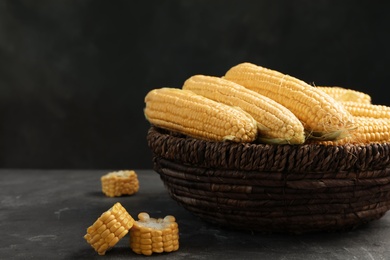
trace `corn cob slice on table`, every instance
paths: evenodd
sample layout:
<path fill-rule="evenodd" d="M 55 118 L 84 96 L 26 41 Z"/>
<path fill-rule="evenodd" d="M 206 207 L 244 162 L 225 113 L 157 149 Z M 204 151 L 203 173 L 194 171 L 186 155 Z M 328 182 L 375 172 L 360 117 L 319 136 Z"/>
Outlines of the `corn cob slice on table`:
<path fill-rule="evenodd" d="M 212 100 L 232 106 L 238 106 L 253 117 L 258 122 L 258 138 L 261 142 L 279 144 L 302 144 L 305 140 L 305 135 L 303 125 L 295 115 L 289 110 L 280 104 L 269 98 L 233 82 L 219 77 L 200 75 L 195 75 L 186 80 L 182 88 L 185 90 L 189 90 Z"/>
<path fill-rule="evenodd" d="M 235 82 L 270 98 L 286 107 L 290 110 L 300 119 L 308 133 L 309 137 L 325 140 L 333 140 L 342 138 L 348 135 L 350 130 L 354 129 L 353 118 L 340 103 L 336 102 L 334 99 L 324 92 L 296 78 L 286 75 L 274 70 L 269 69 L 249 63 L 241 63 L 229 69 L 224 76 L 225 79 Z"/>
<path fill-rule="evenodd" d="M 111 208 L 102 214 L 91 226 L 87 228 L 87 232 L 84 237 L 84 238 L 95 250 L 99 255 L 105 255 L 106 251 L 110 249 L 122 238 L 128 233 L 129 229 L 133 226 L 134 220 L 129 214 L 123 206 L 119 202 L 114 204 Z"/>
<path fill-rule="evenodd" d="M 161 88 L 152 90 L 145 96 L 145 100 L 146 106 L 144 110 L 146 119 L 152 124 L 170 130 L 186 134 L 192 137 L 213 141 L 220 141 L 229 140 L 237 142 L 251 142 L 255 140 L 257 136 L 257 122 L 247 113 L 240 109 L 229 106 L 198 95 L 191 91 L 187 90 L 172 88 Z"/>
<path fill-rule="evenodd" d="M 360 103 L 369 104 L 371 103 L 371 96 L 366 93 L 359 91 L 358 91 L 351 89 L 344 88 L 336 86 L 316 86 L 316 88 L 324 92 L 335 99 L 337 101 L 343 102 L 347 102 L 351 101 Z"/>
<path fill-rule="evenodd" d="M 106 196 L 111 197 L 115 197 L 125 195 L 131 195 L 139 191 L 139 183 L 137 175 L 135 171 L 131 170 L 123 170 L 119 171 L 110 172 L 105 175 L 101 176 L 102 191 Z"/>
<path fill-rule="evenodd" d="M 130 246 L 133 251 L 138 254 L 149 255 L 156 253 L 171 252 L 179 250 L 179 233 L 178 224 L 173 216 L 169 215 L 164 218 L 150 218 L 149 214 L 143 212 L 138 215 L 139 220 L 134 222 L 134 226 L 130 231 Z"/>

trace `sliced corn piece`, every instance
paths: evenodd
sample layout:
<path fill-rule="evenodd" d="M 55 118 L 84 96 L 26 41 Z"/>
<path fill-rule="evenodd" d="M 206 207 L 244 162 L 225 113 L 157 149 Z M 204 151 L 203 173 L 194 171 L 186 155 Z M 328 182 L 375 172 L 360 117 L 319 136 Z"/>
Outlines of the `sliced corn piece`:
<path fill-rule="evenodd" d="M 136 254 L 151 255 L 155 253 L 171 252 L 179 250 L 179 229 L 175 217 L 169 215 L 164 218 L 150 218 L 149 214 L 142 212 L 138 216 L 139 220 L 135 222 L 133 227 L 130 231 L 130 247 Z"/>
<path fill-rule="evenodd" d="M 110 172 L 105 175 L 101 177 L 102 191 L 106 196 L 111 197 L 115 197 L 125 195 L 131 195 L 139 191 L 139 182 L 138 177 L 135 171 L 131 170 L 122 170 L 118 171 Z"/>
<path fill-rule="evenodd" d="M 134 223 L 134 220 L 131 216 L 121 204 L 117 202 L 108 210 L 101 215 L 91 226 L 87 228 L 87 232 L 84 236 L 84 238 L 94 249 L 99 255 L 105 255 L 106 251 L 110 250 L 119 240 L 125 236 L 132 227 Z"/>

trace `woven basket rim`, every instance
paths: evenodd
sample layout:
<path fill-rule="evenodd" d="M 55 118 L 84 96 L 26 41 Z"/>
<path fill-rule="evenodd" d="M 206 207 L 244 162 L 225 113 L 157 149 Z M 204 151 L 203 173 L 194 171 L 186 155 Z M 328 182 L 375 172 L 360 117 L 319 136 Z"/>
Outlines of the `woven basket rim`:
<path fill-rule="evenodd" d="M 376 143 L 356 145 L 352 144 L 339 145 L 335 146 L 315 144 L 292 145 L 286 144 L 279 145 L 246 143 L 236 143 L 228 141 L 220 142 L 207 141 L 190 137 L 180 134 L 162 129 L 158 127 L 151 125 L 148 131 L 147 136 L 148 145 L 154 155 L 183 164 L 209 168 L 251 171 L 282 172 L 309 172 L 358 171 L 377 170 L 386 168 L 390 166 L 390 143 Z"/>

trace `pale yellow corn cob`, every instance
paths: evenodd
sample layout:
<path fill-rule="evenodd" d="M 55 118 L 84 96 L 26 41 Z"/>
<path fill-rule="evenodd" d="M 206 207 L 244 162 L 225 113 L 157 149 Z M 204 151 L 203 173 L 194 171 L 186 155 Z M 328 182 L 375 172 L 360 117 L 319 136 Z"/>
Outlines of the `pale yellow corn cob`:
<path fill-rule="evenodd" d="M 178 132 L 197 138 L 214 141 L 218 141 L 231 140 L 237 142 L 251 142 L 255 140 L 257 136 L 257 124 L 253 117 L 242 110 L 217 102 L 196 94 L 191 91 L 173 88 L 162 88 L 152 90 L 146 95 L 145 100 L 146 106 L 144 110 L 145 116 L 150 123 L 159 127 Z"/>
<path fill-rule="evenodd" d="M 311 137 L 321 138 L 323 140 L 331 140 L 344 137 L 348 134 L 348 130 L 353 128 L 353 117 L 344 108 L 341 104 L 337 102 L 331 97 L 322 91 L 296 78 L 283 74 L 279 72 L 249 63 L 243 63 L 229 69 L 225 76 L 226 79 L 237 83 L 268 97 L 283 105 L 293 112 L 301 121 Z"/>
<path fill-rule="evenodd" d="M 135 222 L 133 227 L 130 231 L 130 246 L 133 251 L 138 254 L 148 255 L 152 255 L 154 253 L 159 253 L 177 251 L 179 248 L 179 232 L 178 225 L 174 217 L 169 215 L 162 219 L 162 218 L 154 219 L 156 218 L 150 218 L 149 214 L 143 212 L 138 215 L 139 220 Z"/>
<path fill-rule="evenodd" d="M 131 195 L 139 191 L 139 182 L 137 174 L 132 170 L 123 170 L 121 171 L 117 171 L 111 172 L 101 177 L 102 191 L 105 195 L 109 197 L 113 197 L 125 195 Z"/>
<path fill-rule="evenodd" d="M 354 117 L 357 128 L 353 131 L 352 131 L 350 135 L 342 139 L 335 141 L 329 141 L 319 142 L 320 144 L 331 145 L 344 145 L 348 143 L 353 144 L 360 144 L 379 143 L 390 142 L 390 118 L 382 118 L 362 117 L 356 116 L 358 117 Z"/>
<path fill-rule="evenodd" d="M 349 112 L 354 116 L 374 117 L 375 118 L 390 118 L 390 107 L 383 105 L 377 105 L 365 103 L 353 102 L 341 102 L 345 109 Z"/>
<path fill-rule="evenodd" d="M 350 101 L 361 103 L 370 104 L 372 100 L 371 101 L 371 96 L 363 92 L 358 91 L 350 89 L 340 87 L 336 86 L 317 86 L 316 88 L 326 93 L 332 97 L 337 101 L 343 101 L 341 102 Z"/>
<path fill-rule="evenodd" d="M 258 123 L 258 140 L 267 143 L 286 144 L 284 143 L 297 144 L 302 144 L 305 140 L 304 129 L 302 124 L 296 116 L 289 110 L 285 107 L 271 99 L 258 93 L 233 82 L 219 77 L 200 75 L 195 75 L 186 80 L 182 88 L 185 90 L 189 90 L 205 97 L 231 106 L 235 106 L 239 107 L 252 116 Z"/>
<path fill-rule="evenodd" d="M 94 223 L 94 224 L 87 228 L 87 232 L 84 238 L 95 250 L 99 255 L 104 255 L 106 251 L 110 249 L 122 238 L 127 234 L 129 230 L 134 224 L 134 220 L 119 202 L 114 204 L 112 208 L 102 214 Z"/>

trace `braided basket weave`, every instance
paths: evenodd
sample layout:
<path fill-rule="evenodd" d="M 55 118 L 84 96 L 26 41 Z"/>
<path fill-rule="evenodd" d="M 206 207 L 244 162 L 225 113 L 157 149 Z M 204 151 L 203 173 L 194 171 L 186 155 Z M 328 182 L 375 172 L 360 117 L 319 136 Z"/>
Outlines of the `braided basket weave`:
<path fill-rule="evenodd" d="M 148 144 L 152 152 L 154 169 L 160 176 L 171 197 L 185 208 L 204 220 L 218 225 L 239 229 L 267 232 L 285 232 L 300 233 L 316 231 L 349 229 L 382 217 L 390 208 L 390 144 L 328 146 L 312 145 L 269 145 L 226 142 L 209 142 L 170 132 L 151 126 L 147 135 Z"/>

